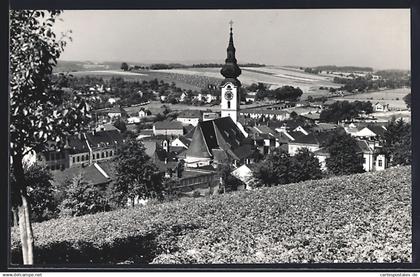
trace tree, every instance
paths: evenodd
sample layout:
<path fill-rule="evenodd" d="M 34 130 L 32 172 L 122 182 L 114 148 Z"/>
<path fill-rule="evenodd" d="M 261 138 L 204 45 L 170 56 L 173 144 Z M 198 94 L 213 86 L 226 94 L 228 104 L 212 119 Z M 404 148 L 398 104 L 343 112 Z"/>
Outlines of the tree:
<path fill-rule="evenodd" d="M 162 182 L 163 177 L 156 165 L 151 162 L 149 156 L 145 153 L 145 149 L 142 143 L 134 139 L 129 139 L 121 148 L 116 159 L 116 167 L 117 177 L 112 189 L 114 201 L 119 205 L 122 206 L 126 204 L 129 198 L 131 202 L 133 206 L 135 197 L 146 198 L 161 198 L 164 191 L 164 188 Z"/>
<path fill-rule="evenodd" d="M 122 63 L 120 68 L 124 71 L 127 71 L 129 68 L 128 64 L 125 62 Z"/>
<path fill-rule="evenodd" d="M 23 157 L 27 154 L 34 151 L 41 151 L 49 141 L 55 142 L 57 147 L 63 147 L 65 134 L 75 133 L 87 124 L 89 107 L 83 100 L 75 96 L 71 101 L 64 101 L 63 92 L 58 85 L 54 85 L 51 81 L 51 72 L 66 44 L 66 35 L 57 40 L 52 27 L 60 11 L 10 10 L 10 129 L 10 148 L 12 160 L 12 168 L 15 179 L 15 186 L 12 188 L 19 197 L 16 210 L 19 214 L 19 226 L 24 264 L 33 264 L 33 249 L 34 243 L 30 215 L 30 202 L 28 201 L 27 184 L 25 177 L 23 163 Z"/>
<path fill-rule="evenodd" d="M 320 179 L 323 176 L 318 158 L 316 158 L 314 154 L 306 148 L 299 149 L 297 154 L 291 157 L 291 165 L 288 173 L 290 176 L 290 180 L 294 182 L 298 182 L 308 180 Z"/>
<path fill-rule="evenodd" d="M 217 169 L 220 177 L 222 181 L 222 186 L 221 190 L 223 193 L 227 192 L 236 191 L 241 184 L 242 186 L 242 182 L 237 178 L 230 173 L 235 169 L 229 164 L 220 164 Z"/>
<path fill-rule="evenodd" d="M 409 110 L 410 108 L 411 110 L 411 93 L 407 94 L 407 95 L 403 97 L 403 99 Z"/>
<path fill-rule="evenodd" d="M 123 133 L 127 131 L 127 128 L 125 122 L 120 118 L 119 118 L 114 122 L 113 126 L 120 130 Z"/>
<path fill-rule="evenodd" d="M 51 173 L 44 167 L 38 164 L 31 165 L 25 165 L 24 170 L 25 178 L 28 184 L 27 190 L 29 201 L 32 208 L 30 218 L 32 221 L 39 222 L 53 218 L 58 211 L 58 204 L 54 196 L 54 191 L 55 189 L 51 182 L 52 178 Z M 13 207 L 16 207 L 18 202 L 19 197 L 12 195 L 12 203 Z M 10 182 L 12 187 L 16 186 L 14 176 L 12 171 Z M 16 213 L 15 219 L 18 218 Z M 17 220 L 13 223 L 17 224 Z"/>
<path fill-rule="evenodd" d="M 105 200 L 104 194 L 99 188 L 86 181 L 83 176 L 80 174 L 73 177 L 73 178 L 67 186 L 65 193 L 65 197 L 66 196 L 61 205 L 61 215 L 80 216 L 88 214 L 93 214 L 99 212 L 107 211 L 110 209 L 106 199 Z"/>
<path fill-rule="evenodd" d="M 269 154 L 266 159 L 261 162 L 254 173 L 254 177 L 260 181 L 260 186 L 273 186 L 281 184 L 285 184 L 289 183 L 289 177 L 288 172 L 290 168 L 290 158 L 289 154 L 282 150 L 276 150 Z"/>
<path fill-rule="evenodd" d="M 331 137 L 331 139 L 328 144 L 327 148 L 330 154 L 330 157 L 326 159 L 326 163 L 328 170 L 336 175 L 345 175 L 364 172 L 363 165 L 363 156 L 357 153 L 357 141 L 349 135 L 341 133 L 337 133 L 336 135 Z"/>
<path fill-rule="evenodd" d="M 383 150 L 388 157 L 390 157 L 390 163 L 393 165 L 406 165 L 411 164 L 412 157 L 411 146 L 411 124 L 405 123 L 402 119 L 396 120 L 394 118 L 388 123 L 387 130 L 384 135 L 384 143 Z"/>

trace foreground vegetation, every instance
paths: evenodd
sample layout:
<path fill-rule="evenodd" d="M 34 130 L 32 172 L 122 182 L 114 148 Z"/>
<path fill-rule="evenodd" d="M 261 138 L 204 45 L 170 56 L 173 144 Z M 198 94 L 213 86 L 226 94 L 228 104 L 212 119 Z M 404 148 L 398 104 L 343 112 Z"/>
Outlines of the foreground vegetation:
<path fill-rule="evenodd" d="M 358 174 L 260 189 L 198 199 L 185 199 L 173 202 L 66 219 L 52 220 L 34 225 L 34 233 L 37 244 L 35 251 L 35 263 L 103 263 L 107 264 L 124 263 L 269 263 L 370 262 L 411 262 L 411 167 L 395 167 L 382 172 Z M 12 256 L 14 262 L 19 263 L 20 247 L 17 229 L 12 229 Z"/>

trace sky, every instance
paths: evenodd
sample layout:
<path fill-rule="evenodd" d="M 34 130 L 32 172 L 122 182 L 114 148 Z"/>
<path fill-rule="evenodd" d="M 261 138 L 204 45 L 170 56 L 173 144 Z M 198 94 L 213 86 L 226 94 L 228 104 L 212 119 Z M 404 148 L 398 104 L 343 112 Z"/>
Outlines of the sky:
<path fill-rule="evenodd" d="M 114 61 L 132 63 L 175 62 L 193 63 L 202 62 L 223 62 L 226 56 L 229 32 L 229 20 L 233 21 L 234 40 L 238 62 L 243 63 L 251 62 L 272 65 L 296 65 L 301 66 L 340 65 L 368 66 L 377 69 L 410 69 L 410 9 L 334 9 L 322 10 L 305 9 L 301 10 L 83 10 L 67 10 L 60 16 L 63 20 L 58 22 L 54 27 L 58 34 L 70 29 L 72 40 L 66 47 L 61 60 L 85 61 Z"/>

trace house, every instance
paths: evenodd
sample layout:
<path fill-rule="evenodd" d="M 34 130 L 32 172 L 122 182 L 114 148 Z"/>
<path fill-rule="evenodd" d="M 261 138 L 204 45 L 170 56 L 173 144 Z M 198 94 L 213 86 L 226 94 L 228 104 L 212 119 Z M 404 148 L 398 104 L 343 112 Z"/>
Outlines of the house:
<path fill-rule="evenodd" d="M 290 112 L 283 110 L 277 110 L 267 109 L 259 108 L 261 109 L 253 108 L 248 108 L 250 109 L 246 109 L 240 110 L 239 114 L 245 117 L 245 118 L 260 119 L 262 118 L 269 119 L 285 120 L 289 118 L 290 118 Z"/>
<path fill-rule="evenodd" d="M 378 102 L 376 102 L 373 107 L 375 113 L 376 112 L 388 112 L 389 110 L 389 104 L 382 103 Z"/>
<path fill-rule="evenodd" d="M 96 129 L 91 132 L 66 137 L 66 144 L 63 149 L 54 149 L 54 143 L 50 143 L 47 150 L 36 154 L 38 161 L 45 163 L 48 169 L 53 170 L 63 170 L 75 166 L 90 165 L 96 162 L 112 159 L 117 153 L 117 147 L 125 142 L 118 130 L 104 130 Z"/>
<path fill-rule="evenodd" d="M 246 163 L 252 163 L 255 149 L 251 142 L 247 140 L 242 132 L 232 119 L 231 117 L 223 117 L 214 120 L 199 122 L 194 131 L 191 143 L 186 153 L 185 164 L 186 167 L 200 167 L 208 165 L 225 163 L 230 160 L 236 166 Z"/>
<path fill-rule="evenodd" d="M 191 140 L 183 136 L 180 136 L 171 141 L 170 146 L 173 147 L 182 147 L 186 149 L 188 149 L 189 146 L 191 142 Z"/>
<path fill-rule="evenodd" d="M 150 137 L 154 135 L 154 131 L 151 129 L 143 129 L 141 130 L 140 130 L 139 134 L 136 139 L 138 140 Z"/>
<path fill-rule="evenodd" d="M 127 123 L 129 124 L 133 124 L 140 123 L 141 121 L 139 117 L 134 116 L 132 117 L 127 118 Z"/>
<path fill-rule="evenodd" d="M 220 178 L 218 173 L 211 167 L 187 168 L 183 169 L 177 168 L 172 178 L 180 184 L 178 186 L 173 188 L 173 190 L 185 196 L 203 196 L 217 194 L 219 190 L 220 184 Z"/>
<path fill-rule="evenodd" d="M 201 111 L 197 110 L 184 110 L 178 115 L 177 120 L 178 121 L 184 124 L 188 125 L 190 124 L 194 126 L 197 126 L 198 122 L 202 120 L 202 118 Z"/>
<path fill-rule="evenodd" d="M 210 110 L 206 111 L 205 110 L 202 114 L 202 119 L 203 121 L 212 120 L 218 118 L 220 118 L 220 112 L 213 112 Z"/>
<path fill-rule="evenodd" d="M 256 185 L 259 181 L 254 177 L 254 173 L 256 170 L 256 164 L 244 164 L 232 171 L 231 174 L 233 176 L 240 180 L 245 185 L 244 189 L 248 190 L 252 190 Z"/>
<path fill-rule="evenodd" d="M 120 100 L 122 99 L 118 97 L 112 97 L 108 99 L 108 103 L 109 103 L 113 105 Z"/>
<path fill-rule="evenodd" d="M 150 110 L 144 108 L 140 108 L 139 112 L 138 113 L 138 117 L 141 118 L 149 116 L 152 114 Z"/>
<path fill-rule="evenodd" d="M 326 132 L 334 130 L 338 127 L 338 125 L 329 123 L 317 123 L 315 126 L 311 127 L 309 131 L 316 132 Z"/>
<path fill-rule="evenodd" d="M 127 113 L 122 107 L 118 106 L 114 106 L 106 111 L 106 113 L 111 120 L 112 121 L 113 121 L 119 118 L 127 117 Z"/>
<path fill-rule="evenodd" d="M 292 156 L 293 156 L 297 153 L 299 149 L 303 148 L 307 148 L 309 151 L 314 152 L 320 149 L 321 149 L 322 145 L 327 142 L 327 140 L 331 137 L 332 133 L 323 132 L 321 133 L 310 133 L 306 135 L 302 133 L 299 135 L 294 136 L 294 140 L 289 142 L 288 147 L 288 153 Z"/>
<path fill-rule="evenodd" d="M 104 186 L 108 184 L 112 181 L 111 174 L 104 166 L 95 162 L 92 164 L 85 167 L 79 166 L 68 168 L 62 171 L 52 171 L 53 182 L 61 184 L 64 184 L 67 180 L 71 180 L 75 177 L 81 175 L 85 181 L 95 186 Z"/>
<path fill-rule="evenodd" d="M 320 113 L 316 112 L 317 113 L 311 113 L 311 112 L 307 114 L 301 114 L 302 117 L 313 123 L 319 123 L 320 117 Z"/>
<path fill-rule="evenodd" d="M 180 136 L 184 135 L 184 130 L 181 122 L 177 121 L 170 121 L 164 120 L 166 121 L 159 121 L 154 123 L 153 128 L 153 133 L 155 136 L 158 135 Z"/>

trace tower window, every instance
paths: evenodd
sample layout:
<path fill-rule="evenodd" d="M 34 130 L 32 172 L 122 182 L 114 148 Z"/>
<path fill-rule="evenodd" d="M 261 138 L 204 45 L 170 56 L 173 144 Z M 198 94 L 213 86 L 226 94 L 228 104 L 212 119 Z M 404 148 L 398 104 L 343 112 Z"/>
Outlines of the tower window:
<path fill-rule="evenodd" d="M 231 102 L 229 101 L 228 100 L 227 105 L 228 109 L 232 108 L 231 107 Z"/>

